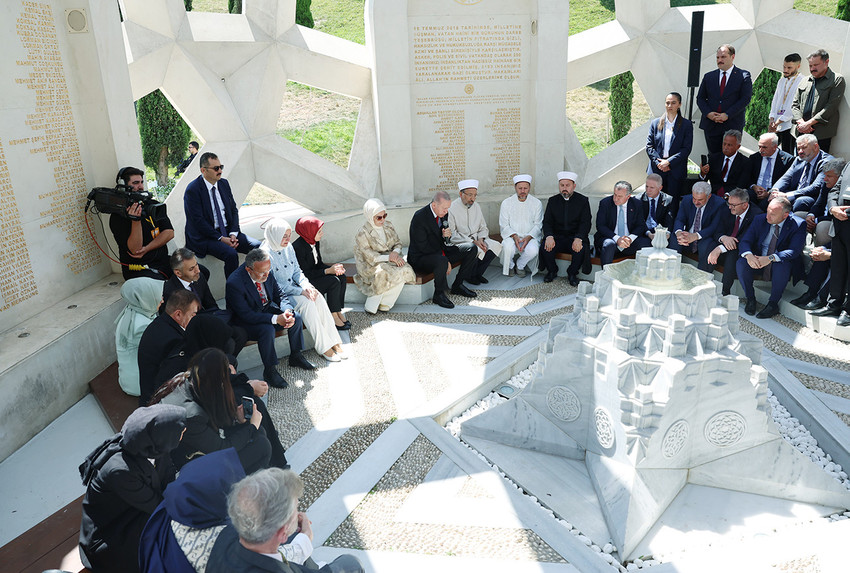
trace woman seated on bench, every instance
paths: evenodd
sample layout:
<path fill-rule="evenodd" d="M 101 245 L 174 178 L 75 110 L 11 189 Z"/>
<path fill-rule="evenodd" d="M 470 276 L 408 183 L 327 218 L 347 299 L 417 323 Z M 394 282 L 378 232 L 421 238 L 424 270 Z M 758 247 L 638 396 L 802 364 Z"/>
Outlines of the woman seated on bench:
<path fill-rule="evenodd" d="M 344 267 L 341 263 L 330 265 L 323 262 L 321 254 L 320 242 L 322 238 L 324 222 L 315 217 L 307 216 L 299 219 L 296 223 L 295 230 L 299 237 L 292 245 L 301 271 L 315 288 L 321 293 L 327 297 L 327 304 L 332 314 L 336 328 L 340 330 L 349 330 L 351 325 L 342 312 L 343 307 L 347 280 Z"/>
<path fill-rule="evenodd" d="M 399 237 L 393 226 L 387 218 L 386 208 L 380 200 L 373 198 L 366 201 L 363 210 L 366 222 L 356 235 L 354 249 L 357 272 L 354 278 L 355 285 L 367 298 L 365 305 L 365 311 L 374 315 L 378 310 L 389 311 L 395 303 L 405 283 L 414 283 L 416 279 L 414 270 L 401 255 L 402 247 Z"/>

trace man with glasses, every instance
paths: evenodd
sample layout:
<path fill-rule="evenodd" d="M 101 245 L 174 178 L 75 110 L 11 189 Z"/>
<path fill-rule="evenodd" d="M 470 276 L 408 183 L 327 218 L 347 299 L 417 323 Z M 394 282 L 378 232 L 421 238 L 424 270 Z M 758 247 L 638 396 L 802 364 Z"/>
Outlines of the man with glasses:
<path fill-rule="evenodd" d="M 713 239 L 719 244 L 708 254 L 707 260 L 709 264 L 713 266 L 719 263 L 723 265 L 722 290 L 722 296 L 730 295 L 732 285 L 737 277 L 736 264 L 739 255 L 738 244 L 740 239 L 749 227 L 756 215 L 763 212 L 756 204 L 751 204 L 749 194 L 744 189 L 736 188 L 727 195 L 728 214 L 722 215 Z"/>
<path fill-rule="evenodd" d="M 747 188 L 749 192 L 750 202 L 758 205 L 762 212 L 767 205 L 769 193 L 775 183 L 787 172 L 794 160 L 791 154 L 779 149 L 780 137 L 775 133 L 764 133 L 758 140 L 758 152 L 751 155 L 747 161 L 749 165 L 748 170 Z"/>
<path fill-rule="evenodd" d="M 228 181 L 222 177 L 224 167 L 214 153 L 206 152 L 200 158 L 201 175 L 187 186 L 184 196 L 184 207 L 186 218 L 185 230 L 186 246 L 201 257 L 211 255 L 223 261 L 226 278 L 239 266 L 238 253 L 246 253 L 260 246 L 260 242 L 242 233 L 240 228 L 238 211 Z"/>
<path fill-rule="evenodd" d="M 478 285 L 489 282 L 484 276 L 484 272 L 501 251 L 501 244 L 489 238 L 489 230 L 481 208 L 476 202 L 479 184 L 478 180 L 470 179 L 458 182 L 459 197 L 452 201 L 448 214 L 448 222 L 451 233 L 450 242 L 455 245 L 474 245 L 477 249 L 477 260 L 475 264 L 475 269 L 468 274 L 466 281 L 471 284 Z"/>

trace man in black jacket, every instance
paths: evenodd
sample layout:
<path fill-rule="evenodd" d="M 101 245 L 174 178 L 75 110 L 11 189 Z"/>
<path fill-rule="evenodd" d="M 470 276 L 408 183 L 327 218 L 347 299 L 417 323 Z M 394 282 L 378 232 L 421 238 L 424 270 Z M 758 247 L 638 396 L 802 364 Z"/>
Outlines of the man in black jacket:
<path fill-rule="evenodd" d="M 477 249 L 474 244 L 452 245 L 448 242 L 452 232 L 448 227 L 448 211 L 451 204 L 451 197 L 444 191 L 438 191 L 430 203 L 416 212 L 411 219 L 409 230 L 410 242 L 408 253 L 408 261 L 417 273 L 434 273 L 434 290 L 433 303 L 445 308 L 453 308 L 454 304 L 448 298 L 445 293 L 448 288 L 447 276 L 451 269 L 450 264 L 460 261 L 461 265 L 451 289 L 451 293 L 467 297 L 475 297 L 476 293 L 463 285 L 463 281 L 474 272 L 474 263 L 477 253 Z"/>
<path fill-rule="evenodd" d="M 721 215 L 720 221 L 714 234 L 714 240 L 719 244 L 707 255 L 707 260 L 710 265 L 723 264 L 722 291 L 723 296 L 729 295 L 734 281 L 737 277 L 736 263 L 739 256 L 738 242 L 756 215 L 763 212 L 756 204 L 750 202 L 750 197 L 746 190 L 738 188 L 731 191 L 727 197 L 728 212 Z"/>
<path fill-rule="evenodd" d="M 708 181 L 711 185 L 712 193 L 718 195 L 722 198 L 731 190 L 738 187 L 746 187 L 750 169 L 747 158 L 739 152 L 742 140 L 742 132 L 737 130 L 730 130 L 725 132 L 722 141 L 722 151 L 708 155 L 708 163 L 700 168 L 700 178 L 704 181 Z"/>
<path fill-rule="evenodd" d="M 574 191 L 576 187 L 577 173 L 565 171 L 558 173 L 559 194 L 549 197 L 543 219 L 543 234 L 545 241 L 540 255 L 547 272 L 543 282 L 552 282 L 558 273 L 556 253 L 567 252 L 571 254 L 571 262 L 567 270 L 567 275 L 570 285 L 575 286 L 579 284 L 578 273 L 582 268 L 585 257 L 589 256 L 589 235 L 592 218 L 588 197 Z"/>
<path fill-rule="evenodd" d="M 189 290 L 180 289 L 173 292 L 165 303 L 165 312 L 155 318 L 145 330 L 139 342 L 138 355 L 140 391 L 139 402 L 140 406 L 146 406 L 159 386 L 166 381 L 163 372 L 172 372 L 173 368 L 168 365 L 169 360 L 182 358 L 185 340 L 185 329 L 191 319 L 197 314 L 200 304 L 197 296 Z"/>
<path fill-rule="evenodd" d="M 644 191 L 636 197 L 643 207 L 643 214 L 646 221 L 646 235 L 651 241 L 655 235 L 656 227 L 663 227 L 670 233 L 674 223 L 678 205 L 673 206 L 673 197 L 662 191 L 663 183 L 662 177 L 655 173 L 647 175 Z"/>

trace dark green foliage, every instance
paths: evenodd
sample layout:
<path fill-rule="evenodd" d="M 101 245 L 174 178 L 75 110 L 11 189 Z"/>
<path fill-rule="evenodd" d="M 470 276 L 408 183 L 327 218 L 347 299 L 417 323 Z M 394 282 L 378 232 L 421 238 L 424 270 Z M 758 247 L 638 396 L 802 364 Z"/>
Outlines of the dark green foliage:
<path fill-rule="evenodd" d="M 611 118 L 612 135 L 611 136 L 611 144 L 628 134 L 631 126 L 631 119 L 633 92 L 633 84 L 634 78 L 630 71 L 611 77 L 610 81 L 609 110 Z"/>
<path fill-rule="evenodd" d="M 185 9 L 188 13 L 188 11 L 192 11 L 192 1 L 194 0 L 184 0 L 184 3 Z"/>
<path fill-rule="evenodd" d="M 772 100 L 778 81 L 781 76 L 779 72 L 767 69 L 764 69 L 753 84 L 753 93 L 752 98 L 746 110 L 745 123 L 744 130 L 751 135 L 756 138 L 768 131 L 769 115 Z"/>
<path fill-rule="evenodd" d="M 311 0 L 297 0 L 296 5 L 296 24 L 306 27 L 313 28 L 314 23 L 311 11 Z"/>
<path fill-rule="evenodd" d="M 835 18 L 841 20 L 850 21 L 850 0 L 838 0 L 835 16 Z"/>
<path fill-rule="evenodd" d="M 242 14 L 242 0 L 228 0 L 228 12 L 232 14 Z"/>
<path fill-rule="evenodd" d="M 155 170 L 158 185 L 165 185 L 168 180 L 168 169 L 169 165 L 178 163 L 182 160 L 191 137 L 190 129 L 179 114 L 173 107 L 161 91 L 157 90 L 141 98 L 137 103 L 137 114 L 143 154 L 144 163 Z"/>

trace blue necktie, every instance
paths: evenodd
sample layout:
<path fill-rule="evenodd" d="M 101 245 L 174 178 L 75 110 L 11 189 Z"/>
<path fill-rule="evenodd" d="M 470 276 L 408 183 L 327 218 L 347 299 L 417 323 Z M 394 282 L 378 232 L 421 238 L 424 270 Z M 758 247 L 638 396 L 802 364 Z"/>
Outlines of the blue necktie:
<path fill-rule="evenodd" d="M 212 198 L 214 215 L 215 219 L 221 234 L 223 236 L 227 235 L 227 230 L 223 220 L 222 219 L 221 213 L 218 201 L 216 197 L 216 189 L 214 185 L 211 190 L 211 194 Z"/>
<path fill-rule="evenodd" d="M 772 161 L 772 157 L 766 158 L 767 162 L 760 184 L 764 189 L 771 189 Z"/>
<path fill-rule="evenodd" d="M 625 218 L 625 205 L 621 205 L 618 209 L 619 214 L 618 217 L 617 232 L 618 236 L 624 236 L 626 231 Z"/>

